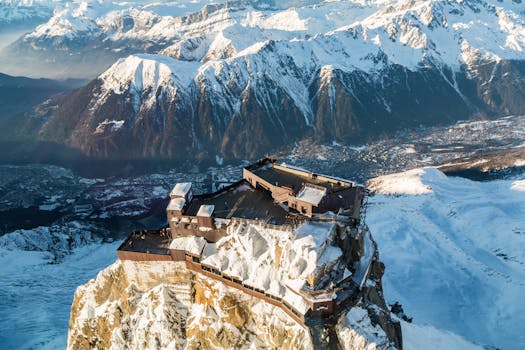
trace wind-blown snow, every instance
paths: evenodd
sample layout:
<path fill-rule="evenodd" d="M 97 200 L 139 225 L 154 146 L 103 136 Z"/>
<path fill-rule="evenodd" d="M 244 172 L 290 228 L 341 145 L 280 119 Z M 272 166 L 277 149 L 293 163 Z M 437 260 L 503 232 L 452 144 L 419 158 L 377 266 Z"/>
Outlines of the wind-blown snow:
<path fill-rule="evenodd" d="M 432 191 L 432 188 L 424 183 L 424 178 L 433 178 L 444 177 L 444 174 L 433 168 L 426 168 L 424 169 L 414 169 L 402 173 L 394 174 L 373 179 L 369 181 L 369 186 L 372 191 L 378 190 L 383 194 L 408 194 L 415 195 L 428 193 Z"/>
<path fill-rule="evenodd" d="M 482 347 L 469 342 L 456 334 L 450 333 L 452 332 L 441 331 L 429 325 L 420 325 L 416 323 L 408 323 L 401 320 L 403 339 L 403 350 L 418 350 L 427 348 L 431 345 L 432 350 L 450 350 L 454 349 L 469 350 L 479 350 L 483 349 Z"/>
<path fill-rule="evenodd" d="M 250 286 L 261 289 L 286 300 L 298 310 L 305 313 L 309 306 L 305 302 L 298 294 L 306 283 L 310 274 L 314 273 L 317 267 L 338 262 L 342 255 L 341 249 L 331 245 L 334 232 L 334 224 L 321 222 L 317 223 L 304 223 L 294 231 L 288 232 L 252 224 L 242 224 L 231 230 L 230 234 L 220 240 L 215 244 L 207 244 L 202 255 L 202 263 L 214 266 L 227 275 L 234 276 Z M 181 242 L 183 247 L 187 243 Z"/>
<path fill-rule="evenodd" d="M 406 312 L 418 324 L 424 323 L 458 334 L 475 343 L 509 349 L 522 349 L 525 345 L 525 338 L 522 326 L 525 322 L 525 304 L 520 301 L 525 293 L 525 197 L 523 193 L 523 179 L 494 181 L 481 183 L 459 178 L 448 178 L 432 167 L 407 172 L 400 175 L 384 177 L 374 180 L 376 194 L 370 198 L 367 213 L 367 220 L 386 267 L 386 272 L 383 278 L 385 296 L 388 302 L 401 301 Z M 422 191 L 427 185 L 432 191 Z"/>
<path fill-rule="evenodd" d="M 59 263 L 52 264 L 52 254 L 48 252 L 35 251 L 9 250 L 0 247 L 0 306 L 0 343 L 2 348 L 9 349 L 65 349 L 66 345 L 70 309 L 74 293 L 78 285 L 85 283 L 96 276 L 99 270 L 112 263 L 116 257 L 115 251 L 119 244 L 91 244 L 74 250 L 72 254 L 67 256 Z"/>

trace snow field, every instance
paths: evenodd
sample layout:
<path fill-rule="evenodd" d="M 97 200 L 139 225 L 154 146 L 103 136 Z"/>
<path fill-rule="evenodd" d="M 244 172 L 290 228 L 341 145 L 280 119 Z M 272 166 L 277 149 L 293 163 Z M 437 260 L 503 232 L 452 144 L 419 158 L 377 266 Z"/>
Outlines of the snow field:
<path fill-rule="evenodd" d="M 427 324 L 459 335 L 474 343 L 509 349 L 519 349 L 525 347 L 525 338 L 521 328 L 525 321 L 525 304 L 520 301 L 525 292 L 525 201 L 522 187 L 523 179 L 477 182 L 461 178 L 449 178 L 434 168 L 425 168 L 376 179 L 371 182 L 376 194 L 370 197 L 367 221 L 380 252 L 380 257 L 386 266 L 383 284 L 387 302 L 401 301 L 408 316 L 413 317 L 416 324 Z"/>

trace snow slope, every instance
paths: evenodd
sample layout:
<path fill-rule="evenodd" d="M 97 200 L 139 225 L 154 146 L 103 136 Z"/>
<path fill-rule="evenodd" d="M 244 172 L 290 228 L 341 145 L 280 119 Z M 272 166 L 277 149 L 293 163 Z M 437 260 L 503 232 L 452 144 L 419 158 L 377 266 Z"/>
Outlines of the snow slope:
<path fill-rule="evenodd" d="M 70 309 L 74 293 L 78 285 L 85 283 L 90 279 L 95 277 L 99 270 L 113 262 L 116 256 L 115 251 L 119 244 L 92 244 L 75 249 L 72 254 L 65 257 L 62 262 L 56 264 L 52 263 L 53 256 L 50 252 L 0 249 L 0 330 L 0 344 L 3 349 L 64 349 L 66 345 Z"/>
<path fill-rule="evenodd" d="M 409 323 L 402 321 L 403 343 L 403 350 L 418 350 L 422 349 L 443 350 L 451 350 L 455 349 L 468 350 L 479 350 L 483 349 L 482 347 L 469 342 L 460 336 L 457 335 L 450 332 L 442 331 L 428 325 L 422 325 L 415 323 Z"/>
<path fill-rule="evenodd" d="M 525 194 L 523 190 L 523 178 L 480 183 L 461 178 L 449 178 L 434 168 L 426 168 L 374 179 L 370 183 L 376 194 L 369 199 L 367 220 L 387 269 L 383 278 L 385 295 L 387 302 L 401 301 L 406 312 L 418 324 L 426 324 L 458 334 L 477 344 L 494 346 L 506 349 L 522 349 L 525 345 L 525 337 L 522 332 L 525 321 L 525 305 L 521 300 L 525 292 Z M 414 331 L 417 327 L 410 326 L 408 332 Z"/>

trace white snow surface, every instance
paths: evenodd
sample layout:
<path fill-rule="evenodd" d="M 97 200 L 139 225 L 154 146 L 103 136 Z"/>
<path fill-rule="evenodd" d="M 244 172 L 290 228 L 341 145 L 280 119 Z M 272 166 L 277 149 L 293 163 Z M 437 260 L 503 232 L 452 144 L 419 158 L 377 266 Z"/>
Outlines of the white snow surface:
<path fill-rule="evenodd" d="M 185 197 L 188 192 L 190 191 L 192 185 L 193 184 L 189 182 L 186 182 L 182 183 L 177 183 L 173 188 L 171 192 L 171 195 L 181 197 Z"/>
<path fill-rule="evenodd" d="M 396 174 L 393 174 L 376 178 L 369 181 L 369 188 L 373 191 L 378 190 L 383 194 L 401 194 L 414 195 L 423 194 L 431 192 L 432 188 L 424 183 L 425 178 L 431 180 L 434 178 L 444 177 L 445 175 L 434 168 L 419 168 Z"/>
<path fill-rule="evenodd" d="M 378 245 L 381 259 L 386 264 L 386 271 L 382 281 L 387 302 L 400 301 L 407 315 L 414 318 L 415 323 L 424 324 L 455 333 L 476 344 L 493 346 L 505 349 L 524 349 L 525 337 L 522 326 L 525 322 L 525 305 L 521 300 L 525 293 L 525 197 L 523 193 L 523 175 L 519 179 L 484 182 L 476 182 L 461 178 L 448 177 L 433 168 L 426 168 L 373 180 L 375 195 L 370 197 L 367 213 L 367 222 Z M 409 331 L 423 333 L 428 330 L 409 325 Z M 413 347 L 424 342 L 423 338 L 413 341 Z"/>
<path fill-rule="evenodd" d="M 342 253 L 341 249 L 330 245 L 334 230 L 333 223 L 304 223 L 296 230 L 289 232 L 252 224 L 240 225 L 233 229 L 228 236 L 221 239 L 215 244 L 207 244 L 202 255 L 202 263 L 216 267 L 225 274 L 236 277 L 245 283 L 285 299 L 300 311 L 305 312 L 308 306 L 298 294 L 306 283 L 308 276 L 315 271 L 316 267 L 341 259 Z"/>
<path fill-rule="evenodd" d="M 215 208 L 215 206 L 213 205 L 201 205 L 196 215 L 196 216 L 207 217 L 211 217 L 212 214 Z"/>
<path fill-rule="evenodd" d="M 297 198 L 301 200 L 316 206 L 319 204 L 326 193 L 326 189 L 321 190 L 319 189 L 308 186 L 305 186 L 297 196 Z"/>
<path fill-rule="evenodd" d="M 179 250 L 183 250 L 191 253 L 196 255 L 200 255 L 206 243 L 205 239 L 201 237 L 193 236 L 187 237 L 181 237 L 173 239 L 170 244 L 169 249 Z"/>
<path fill-rule="evenodd" d="M 401 321 L 403 340 L 403 350 L 410 350 L 430 349 L 435 350 L 450 350 L 454 349 L 467 350 L 482 350 L 483 347 L 476 345 L 453 333 L 440 330 L 428 325 L 421 325 L 414 323 L 409 323 Z"/>
<path fill-rule="evenodd" d="M 167 210 L 173 210 L 175 211 L 182 210 L 186 202 L 184 198 L 173 198 L 175 199 L 171 199 L 167 207 Z"/>
<path fill-rule="evenodd" d="M 90 278 L 94 278 L 100 270 L 113 262 L 116 257 L 115 251 L 120 243 L 110 244 L 92 244 L 75 249 L 72 254 L 67 256 L 60 263 L 52 263 L 52 254 L 44 251 L 27 251 L 0 247 L 0 328 L 0 343 L 2 348 L 23 350 L 34 349 L 66 349 L 66 343 L 70 309 L 77 286 L 87 282 Z"/>

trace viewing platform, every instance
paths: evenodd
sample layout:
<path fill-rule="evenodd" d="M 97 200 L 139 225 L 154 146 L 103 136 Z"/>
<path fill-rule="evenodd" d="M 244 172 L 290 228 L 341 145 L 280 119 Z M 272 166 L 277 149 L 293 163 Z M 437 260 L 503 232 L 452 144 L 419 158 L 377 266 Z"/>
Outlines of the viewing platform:
<path fill-rule="evenodd" d="M 277 163 L 271 159 L 266 158 L 243 169 L 243 179 L 210 194 L 194 194 L 192 183 L 177 183 L 170 194 L 170 201 L 166 209 L 169 227 L 156 231 L 134 231 L 118 248 L 119 259 L 138 261 L 163 261 L 184 262 L 189 270 L 243 291 L 278 307 L 303 326 L 308 316 L 329 317 L 334 315 L 339 306 L 349 302 L 368 274 L 368 269 L 373 251 L 367 250 L 367 256 L 361 258 L 355 277 L 347 268 L 342 249 L 333 242 L 347 234 L 347 230 L 359 228 L 365 191 L 363 187 L 347 180 L 314 173 L 299 168 Z"/>

